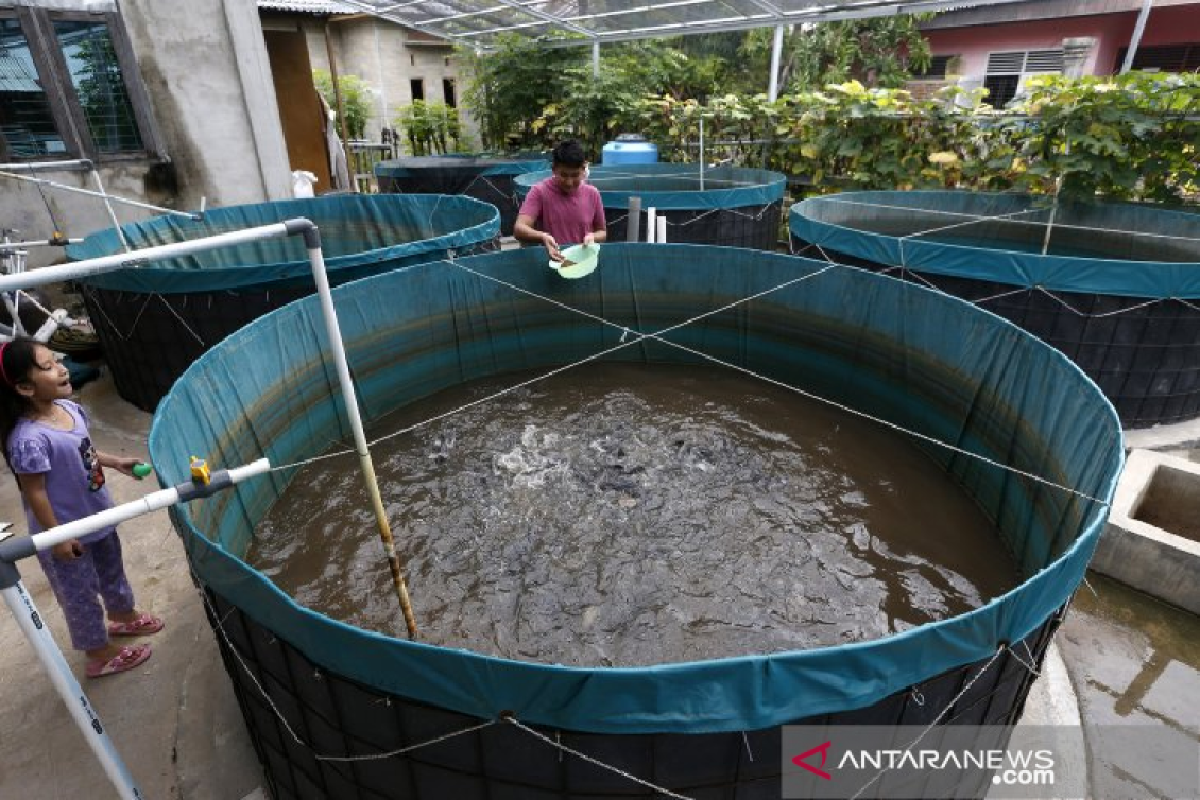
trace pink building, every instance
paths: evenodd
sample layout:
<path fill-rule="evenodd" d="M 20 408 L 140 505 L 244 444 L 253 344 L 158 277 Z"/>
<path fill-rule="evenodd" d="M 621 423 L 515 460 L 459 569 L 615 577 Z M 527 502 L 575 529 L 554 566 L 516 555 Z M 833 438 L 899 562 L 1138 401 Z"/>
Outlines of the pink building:
<path fill-rule="evenodd" d="M 985 86 L 990 89 L 989 102 L 1001 107 L 1017 93 L 1023 80 L 1032 74 L 1064 71 L 1064 40 L 1073 40 L 1080 48 L 1083 74 L 1113 74 L 1119 72 L 1133 36 L 1142 0 L 1032 0 L 945 13 L 922 25 L 935 58 L 930 74 L 913 83 L 915 91 L 927 91 L 957 79 L 963 86 Z M 1154 0 L 1136 55 L 1133 68 L 1180 72 L 1200 70 L 1200 3 L 1195 0 Z"/>

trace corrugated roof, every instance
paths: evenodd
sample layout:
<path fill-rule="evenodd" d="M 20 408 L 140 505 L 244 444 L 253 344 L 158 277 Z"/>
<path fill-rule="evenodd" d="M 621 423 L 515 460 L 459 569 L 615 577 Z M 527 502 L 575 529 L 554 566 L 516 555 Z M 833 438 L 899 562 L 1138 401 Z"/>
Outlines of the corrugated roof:
<path fill-rule="evenodd" d="M 258 0 L 259 9 L 318 14 L 349 14 L 362 13 L 362 9 L 336 0 Z"/>

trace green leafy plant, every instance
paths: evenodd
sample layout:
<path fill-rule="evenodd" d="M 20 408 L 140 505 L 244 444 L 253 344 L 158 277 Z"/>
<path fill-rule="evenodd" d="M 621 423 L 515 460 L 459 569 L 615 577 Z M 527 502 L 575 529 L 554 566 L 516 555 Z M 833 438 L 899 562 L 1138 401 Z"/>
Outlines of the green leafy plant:
<path fill-rule="evenodd" d="M 372 89 L 357 75 L 341 75 L 338 79 L 338 88 L 342 102 L 342 111 L 345 115 L 346 131 L 350 139 L 364 139 L 366 126 L 372 115 Z M 332 110 L 337 111 L 338 107 L 330 71 L 321 69 L 313 69 L 313 84 Z"/>
<path fill-rule="evenodd" d="M 401 108 L 394 123 L 407 141 L 409 153 L 418 156 L 456 152 L 461 149 L 463 134 L 461 122 L 457 109 L 448 106 L 443 103 L 431 103 L 418 100 Z"/>
<path fill-rule="evenodd" d="M 819 91 L 793 92 L 770 104 L 763 95 L 717 97 L 706 104 L 664 96 L 644 99 L 638 103 L 642 129 L 675 160 L 696 158 L 700 119 L 705 120 L 707 162 L 729 158 L 738 163 L 771 168 L 801 179 L 816 191 L 856 188 L 910 189 L 935 187 L 1060 192 L 1062 196 L 1177 202 L 1200 191 L 1198 148 L 1200 144 L 1200 76 L 1133 73 L 1123 77 L 1071 79 L 1055 75 L 1031 80 L 1025 100 L 1002 114 L 984 103 L 985 91 L 948 87 L 930 99 L 916 99 L 903 89 L 869 88 L 856 81 L 830 85 Z"/>
<path fill-rule="evenodd" d="M 1027 95 L 1015 108 L 1036 120 L 1020 138 L 1017 149 L 1029 165 L 1023 184 L 1033 191 L 1057 191 L 1068 197 L 1090 197 L 1098 194 L 1109 198 L 1177 202 L 1185 195 L 1197 193 L 1200 176 L 1200 79 L 1198 75 L 1133 72 L 1120 76 L 1071 79 L 1056 75 L 1036 76 L 1027 83 Z"/>

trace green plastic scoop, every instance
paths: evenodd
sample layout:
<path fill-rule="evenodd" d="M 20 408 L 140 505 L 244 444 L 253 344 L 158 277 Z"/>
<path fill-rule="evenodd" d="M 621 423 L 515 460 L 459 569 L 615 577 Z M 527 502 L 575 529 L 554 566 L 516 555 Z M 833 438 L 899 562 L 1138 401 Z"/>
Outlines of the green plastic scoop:
<path fill-rule="evenodd" d="M 557 271 L 561 277 L 571 279 L 581 278 L 592 273 L 598 264 L 600 247 L 597 243 L 589 246 L 581 245 L 571 246 L 561 251 L 565 261 L 561 262 L 549 261 L 549 267 Z"/>

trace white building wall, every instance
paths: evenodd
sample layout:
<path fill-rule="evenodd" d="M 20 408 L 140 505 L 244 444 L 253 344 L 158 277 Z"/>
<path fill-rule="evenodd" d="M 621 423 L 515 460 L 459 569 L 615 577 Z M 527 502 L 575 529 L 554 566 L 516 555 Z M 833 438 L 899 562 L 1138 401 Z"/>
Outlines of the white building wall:
<path fill-rule="evenodd" d="M 461 118 L 469 127 L 471 122 L 462 105 L 463 73 L 450 46 L 430 45 L 426 40 L 410 45 L 410 32 L 401 26 L 375 18 L 357 18 L 340 21 L 335 16 L 329 27 L 330 39 L 337 63 L 339 76 L 356 75 L 372 88 L 372 113 L 366 128 L 366 139 L 378 142 L 382 126 L 395 127 L 395 119 L 402 108 L 413 101 L 411 81 L 419 78 L 424 82 L 426 102 L 444 102 L 443 79 L 454 79 Z M 303 14 L 300 25 L 307 38 L 310 59 L 313 69 L 329 70 L 329 61 L 325 38 L 325 20 Z"/>

